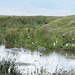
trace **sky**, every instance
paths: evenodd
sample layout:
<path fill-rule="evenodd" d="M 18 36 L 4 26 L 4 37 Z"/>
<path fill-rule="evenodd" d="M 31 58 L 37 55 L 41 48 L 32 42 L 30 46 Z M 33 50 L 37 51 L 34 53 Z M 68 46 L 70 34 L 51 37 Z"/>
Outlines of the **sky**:
<path fill-rule="evenodd" d="M 75 0 L 0 0 L 0 15 L 11 15 L 26 16 L 35 16 L 39 15 L 46 16 L 61 16 L 74 15 L 75 11 Z"/>

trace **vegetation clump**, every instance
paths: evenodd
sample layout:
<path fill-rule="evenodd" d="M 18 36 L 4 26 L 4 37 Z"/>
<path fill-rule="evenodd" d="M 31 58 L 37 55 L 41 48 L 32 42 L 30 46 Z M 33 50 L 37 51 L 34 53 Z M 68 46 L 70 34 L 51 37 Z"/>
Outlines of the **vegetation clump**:
<path fill-rule="evenodd" d="M 0 60 L 0 75 L 21 75 L 21 73 L 20 72 L 16 70 L 15 65 L 16 64 L 12 63 L 9 61 L 2 60 L 2 63 Z"/>

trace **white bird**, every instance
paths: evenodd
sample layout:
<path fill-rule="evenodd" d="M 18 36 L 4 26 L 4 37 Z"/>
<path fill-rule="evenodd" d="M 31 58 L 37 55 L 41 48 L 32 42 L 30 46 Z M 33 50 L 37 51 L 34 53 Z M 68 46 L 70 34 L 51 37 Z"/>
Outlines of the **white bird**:
<path fill-rule="evenodd" d="M 55 47 L 55 42 L 54 45 Z"/>
<path fill-rule="evenodd" d="M 32 44 L 34 44 L 33 41 Z"/>
<path fill-rule="evenodd" d="M 58 43 L 57 39 L 56 42 L 57 43 Z"/>
<path fill-rule="evenodd" d="M 68 42 L 66 45 L 66 48 L 69 44 Z"/>
<path fill-rule="evenodd" d="M 11 65 L 8 70 L 8 73 L 10 73 L 11 69 Z"/>
<path fill-rule="evenodd" d="M 73 37 L 72 40 L 75 40 Z"/>
<path fill-rule="evenodd" d="M 75 46 L 73 43 L 72 46 Z"/>

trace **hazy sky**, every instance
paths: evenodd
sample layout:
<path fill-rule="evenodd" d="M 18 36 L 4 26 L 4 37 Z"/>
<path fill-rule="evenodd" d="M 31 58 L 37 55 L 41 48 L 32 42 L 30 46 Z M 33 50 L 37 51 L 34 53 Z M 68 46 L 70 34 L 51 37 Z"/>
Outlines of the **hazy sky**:
<path fill-rule="evenodd" d="M 53 16 L 62 16 L 71 15 L 75 13 L 75 0 L 0 0 L 0 15 L 21 15 L 28 16 L 32 15 L 30 16 L 34 15 L 38 15 Z"/>

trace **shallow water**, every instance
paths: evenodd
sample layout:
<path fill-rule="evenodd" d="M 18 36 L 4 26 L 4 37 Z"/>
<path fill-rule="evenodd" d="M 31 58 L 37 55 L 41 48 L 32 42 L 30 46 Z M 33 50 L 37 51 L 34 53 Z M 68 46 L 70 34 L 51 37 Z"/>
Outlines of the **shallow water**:
<path fill-rule="evenodd" d="M 15 63 L 18 68 L 21 72 L 22 73 L 24 74 L 28 72 L 34 72 L 35 68 L 37 70 L 38 68 L 39 72 L 42 66 L 47 71 L 52 73 L 56 71 L 56 70 L 59 71 L 59 69 L 67 70 L 67 71 L 71 69 L 75 69 L 75 57 L 72 53 L 72 56 L 69 56 L 66 52 L 65 55 L 60 54 L 55 52 L 55 51 L 48 54 L 45 54 L 41 53 L 38 51 L 31 52 L 30 50 L 25 50 L 25 52 L 23 48 L 19 48 L 18 50 L 18 48 L 6 49 L 4 45 L 3 45 L 1 46 L 0 47 L 0 60 L 5 59 L 7 60 L 10 59 L 13 61 L 15 61 Z M 72 58 L 73 56 L 73 60 Z"/>

